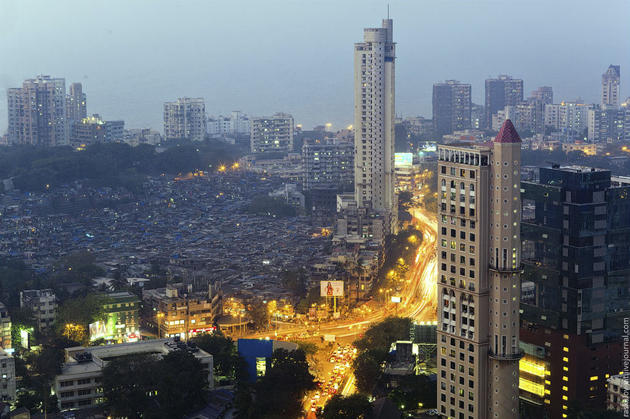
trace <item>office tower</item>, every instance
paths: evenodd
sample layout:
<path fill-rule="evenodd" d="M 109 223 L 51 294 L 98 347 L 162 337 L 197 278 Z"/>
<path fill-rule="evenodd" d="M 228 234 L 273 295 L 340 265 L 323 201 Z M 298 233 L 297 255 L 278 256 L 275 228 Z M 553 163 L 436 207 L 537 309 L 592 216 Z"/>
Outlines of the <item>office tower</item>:
<path fill-rule="evenodd" d="M 437 255 L 440 267 L 438 285 L 439 306 L 438 311 L 438 408 L 442 416 L 471 419 L 499 418 L 503 419 L 518 418 L 519 303 L 520 289 L 520 155 L 521 139 L 508 119 L 491 145 L 469 146 L 439 146 L 438 151 L 438 180 L 440 199 L 438 214 L 439 229 Z"/>
<path fill-rule="evenodd" d="M 485 80 L 485 99 L 486 121 L 486 126 L 490 128 L 492 121 L 492 117 L 496 112 L 505 108 L 505 106 L 513 106 L 523 101 L 523 79 L 514 79 L 510 76 L 506 75 L 499 75 L 498 78 Z"/>
<path fill-rule="evenodd" d="M 206 115 L 205 104 L 203 98 L 186 98 L 180 98 L 174 102 L 168 102 L 164 103 L 164 133 L 166 139 L 180 139 L 187 138 L 193 140 L 204 140 L 206 132 Z"/>
<path fill-rule="evenodd" d="M 354 45 L 354 145 L 355 149 L 354 170 L 355 199 L 358 208 L 369 208 L 384 217 L 385 231 L 389 234 L 397 229 L 397 203 L 394 190 L 395 68 L 395 44 L 393 40 L 393 20 L 384 19 L 381 28 L 364 28 L 364 41 Z"/>
<path fill-rule="evenodd" d="M 533 91 L 530 97 L 530 101 L 535 100 L 543 103 L 544 104 L 553 104 L 553 91 L 552 87 L 548 86 L 543 86 Z"/>
<path fill-rule="evenodd" d="M 294 119 L 290 114 L 282 113 L 277 113 L 270 117 L 261 117 L 253 118 L 251 122 L 251 137 L 250 142 L 251 152 L 255 154 L 276 153 L 288 153 L 293 152 L 294 124 Z"/>
<path fill-rule="evenodd" d="M 439 138 L 446 134 L 449 134 L 455 131 L 463 130 L 471 128 L 471 111 L 472 107 L 471 98 L 471 85 L 462 83 L 455 80 L 447 80 L 446 82 L 434 84 L 432 102 L 433 114 L 434 134 Z"/>
<path fill-rule="evenodd" d="M 66 98 L 66 116 L 68 121 L 70 132 L 72 131 L 72 125 L 77 122 L 78 122 L 87 117 L 86 95 L 82 90 L 82 83 L 72 83 L 69 88 L 69 93 Z"/>
<path fill-rule="evenodd" d="M 329 139 L 322 140 L 306 140 L 303 145 L 302 150 L 302 165 L 304 173 L 303 184 L 303 191 L 309 191 L 313 189 L 332 188 L 339 192 L 346 191 L 352 191 L 352 187 L 354 179 L 354 145 L 352 142 Z"/>
<path fill-rule="evenodd" d="M 27 144 L 48 146 L 65 145 L 68 139 L 68 130 L 66 116 L 66 102 L 65 79 L 39 75 L 34 79 L 25 80 L 21 88 L 11 88 L 7 90 L 8 100 L 8 125 L 9 143 L 14 144 Z"/>
<path fill-rule="evenodd" d="M 610 65 L 606 72 L 602 76 L 602 89 L 601 104 L 602 108 L 617 108 L 619 105 L 619 96 L 620 74 L 620 65 Z"/>
<path fill-rule="evenodd" d="M 522 320 L 520 338 L 525 355 L 521 362 L 521 398 L 528 403 L 528 407 L 538 406 L 552 418 L 566 418 L 569 405 L 575 403 L 584 407 L 605 409 L 606 379 L 622 371 L 622 345 L 623 319 L 630 316 L 630 186 L 612 186 L 610 171 L 583 167 L 555 167 L 539 169 L 538 181 L 521 183 L 523 208 L 522 231 L 524 273 L 522 279 L 523 296 L 521 300 Z"/>

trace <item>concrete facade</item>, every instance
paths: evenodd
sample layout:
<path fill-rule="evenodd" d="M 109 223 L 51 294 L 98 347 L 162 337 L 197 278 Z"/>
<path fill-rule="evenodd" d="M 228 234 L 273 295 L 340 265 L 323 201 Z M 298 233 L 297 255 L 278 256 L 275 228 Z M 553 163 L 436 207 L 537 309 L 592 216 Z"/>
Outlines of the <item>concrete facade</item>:
<path fill-rule="evenodd" d="M 393 40 L 393 20 L 384 19 L 381 28 L 364 28 L 364 42 L 354 44 L 354 146 L 355 150 L 354 167 L 354 197 L 359 208 L 370 208 L 384 217 L 387 234 L 397 231 L 397 204 L 394 189 L 394 142 L 395 98 L 395 44 Z"/>
<path fill-rule="evenodd" d="M 518 345 L 519 327 L 520 263 L 520 139 L 511 122 L 507 119 L 492 146 L 465 147 L 441 146 L 438 150 L 438 192 L 440 197 L 438 213 L 438 258 L 439 262 L 438 301 L 438 410 L 443 417 L 473 419 L 499 418 L 503 419 L 518 418 L 518 362 L 521 353 Z"/>

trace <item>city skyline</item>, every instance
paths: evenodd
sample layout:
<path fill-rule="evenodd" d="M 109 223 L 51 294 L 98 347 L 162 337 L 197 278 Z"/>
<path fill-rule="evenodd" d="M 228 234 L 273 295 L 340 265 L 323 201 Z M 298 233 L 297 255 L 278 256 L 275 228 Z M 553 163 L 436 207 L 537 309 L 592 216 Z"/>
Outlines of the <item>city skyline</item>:
<path fill-rule="evenodd" d="M 386 12 L 386 2 L 376 1 L 364 3 L 362 8 L 325 1 L 312 5 L 283 1 L 274 3 L 271 9 L 277 11 L 264 21 L 257 21 L 261 5 L 188 3 L 184 6 L 162 3 L 151 9 L 141 2 L 119 8 L 112 6 L 104 10 L 85 11 L 84 19 L 72 25 L 64 25 L 67 14 L 39 5 L 39 14 L 26 13 L 30 2 L 0 5 L 4 21 L 0 56 L 14 64 L 0 75 L 0 133 L 6 132 L 6 89 L 17 86 L 25 79 L 44 74 L 81 82 L 90 100 L 89 113 L 97 112 L 107 119 L 125 119 L 129 127 L 148 127 L 161 130 L 162 104 L 174 97 L 205 97 L 209 114 L 224 114 L 237 108 L 252 116 L 267 115 L 280 111 L 292 113 L 305 128 L 331 121 L 335 130 L 352 122 L 352 95 L 351 46 L 364 23 L 381 17 Z M 608 19 L 610 13 L 621 16 L 629 4 L 614 0 L 603 5 L 556 2 L 542 15 L 543 2 L 522 12 L 517 5 L 477 1 L 474 6 L 460 1 L 408 4 L 392 1 L 391 17 L 397 20 L 399 53 L 404 58 L 398 65 L 397 112 L 403 115 L 431 115 L 431 84 L 440 80 L 455 78 L 471 85 L 473 103 L 483 103 L 484 79 L 507 73 L 525 81 L 524 95 L 542 85 L 552 86 L 559 100 L 571 100 L 580 95 L 588 103 L 599 103 L 601 74 L 612 63 L 628 69 L 630 57 L 622 53 L 630 44 L 623 35 L 621 26 L 611 25 Z M 536 40 L 531 30 L 515 31 L 504 40 L 495 36 L 489 24 L 507 14 L 516 28 L 535 24 Z M 199 45 L 180 45 L 162 29 L 175 26 L 178 19 L 192 20 L 184 30 L 186 35 L 201 38 Z M 93 47 L 73 48 L 65 44 L 69 30 L 82 32 Z M 558 34 L 570 27 L 592 28 L 588 31 L 576 31 L 569 47 Z M 312 21 L 326 20 L 338 29 L 325 33 L 313 27 Z M 622 69 L 620 101 L 625 101 L 628 78 Z M 58 47 L 41 50 L 37 42 L 44 37 Z M 141 12 L 146 16 L 147 26 L 133 17 Z M 208 24 L 213 16 L 224 16 L 215 24 Z M 238 21 L 243 23 L 227 27 L 222 22 Z M 102 25 L 94 22 L 112 20 L 119 23 Z M 543 56 L 546 64 L 542 69 L 537 63 Z M 230 60 L 214 59 L 230 53 Z M 252 69 L 256 70 L 257 78 L 247 76 Z M 450 26 L 442 25 L 448 12 Z M 569 67 L 572 73 L 569 79 L 564 73 Z M 183 68 L 179 62 L 194 63 Z M 57 22 L 53 33 L 50 21 Z M 258 37 L 261 30 L 267 37 Z"/>

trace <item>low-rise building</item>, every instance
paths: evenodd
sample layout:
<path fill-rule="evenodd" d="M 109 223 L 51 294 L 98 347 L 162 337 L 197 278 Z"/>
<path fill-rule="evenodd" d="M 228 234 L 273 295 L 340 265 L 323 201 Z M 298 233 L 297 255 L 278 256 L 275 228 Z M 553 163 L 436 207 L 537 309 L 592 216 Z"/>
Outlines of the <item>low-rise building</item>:
<path fill-rule="evenodd" d="M 0 349 L 0 398 L 2 402 L 16 401 L 16 384 L 15 365 L 15 361 L 13 357 L 9 355 L 6 351 Z"/>
<path fill-rule="evenodd" d="M 185 340 L 198 334 L 212 332 L 216 327 L 216 321 L 222 311 L 222 293 L 209 286 L 209 292 L 189 293 L 170 285 L 165 288 L 144 291 L 143 296 L 150 315 L 145 321 L 158 329 L 158 337 L 177 337 Z"/>
<path fill-rule="evenodd" d="M 629 398 L 630 396 L 630 376 L 626 375 L 615 375 L 607 379 L 607 401 L 606 406 L 607 410 L 611 410 L 624 413 L 627 415 L 630 410 Z"/>
<path fill-rule="evenodd" d="M 119 292 L 109 293 L 104 296 L 104 303 L 103 307 L 105 315 L 105 320 L 101 320 L 94 323 L 90 324 L 90 340 L 103 339 L 110 342 L 116 342 L 118 343 L 137 340 L 140 336 L 139 329 L 139 298 L 127 291 Z"/>
<path fill-rule="evenodd" d="M 62 410 L 89 408 L 104 402 L 101 381 L 102 379 L 102 371 L 109 361 L 120 357 L 143 354 L 148 356 L 152 355 L 161 357 L 175 350 L 189 350 L 201 362 L 206 372 L 209 387 L 213 388 L 213 356 L 204 351 L 173 339 L 157 339 L 138 342 L 112 345 L 85 347 L 74 347 L 65 349 L 65 361 L 61 370 L 61 374 L 57 375 L 54 382 L 54 391 L 58 399 L 58 407 Z"/>
<path fill-rule="evenodd" d="M 0 345 L 4 350 L 11 349 L 12 347 L 11 327 L 12 325 L 10 316 L 7 308 L 4 304 L 0 302 Z"/>
<path fill-rule="evenodd" d="M 20 307 L 28 309 L 32 312 L 33 316 L 37 323 L 37 328 L 40 332 L 48 330 L 53 326 L 55 320 L 58 304 L 54 291 L 51 289 L 44 289 L 40 290 L 25 290 L 20 292 Z"/>

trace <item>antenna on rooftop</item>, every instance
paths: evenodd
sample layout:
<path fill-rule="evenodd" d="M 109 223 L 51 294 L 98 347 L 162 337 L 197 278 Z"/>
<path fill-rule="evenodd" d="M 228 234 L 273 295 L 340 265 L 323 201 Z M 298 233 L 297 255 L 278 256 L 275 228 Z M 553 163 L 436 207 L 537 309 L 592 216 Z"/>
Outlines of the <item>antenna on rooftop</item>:
<path fill-rule="evenodd" d="M 391 18 L 390 17 L 390 11 L 389 13 L 390 6 L 388 2 L 387 7 L 387 19 Z"/>

